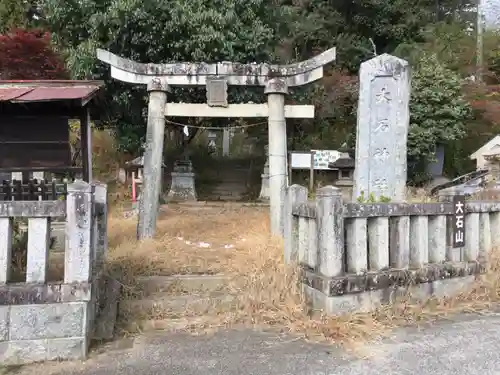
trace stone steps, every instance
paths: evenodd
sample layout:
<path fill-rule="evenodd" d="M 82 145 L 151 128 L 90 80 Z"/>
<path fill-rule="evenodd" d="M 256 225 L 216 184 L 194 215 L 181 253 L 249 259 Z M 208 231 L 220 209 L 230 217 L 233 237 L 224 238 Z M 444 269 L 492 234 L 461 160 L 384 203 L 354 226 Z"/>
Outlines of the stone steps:
<path fill-rule="evenodd" d="M 253 180 L 256 173 L 260 173 L 260 171 L 256 171 L 256 167 L 254 162 L 247 157 L 242 159 L 222 159 L 215 165 L 213 169 L 208 172 L 216 183 L 211 186 L 209 191 L 204 192 L 200 199 L 211 201 L 223 201 L 236 202 L 248 199 L 249 187 Z"/>
<path fill-rule="evenodd" d="M 212 201 L 233 202 L 239 202 L 244 200 L 245 198 L 245 194 L 243 193 L 226 193 L 221 192 L 217 193 L 211 193 L 207 198 L 207 200 Z"/>
<path fill-rule="evenodd" d="M 213 187 L 213 190 L 228 191 L 246 191 L 247 187 L 247 185 L 246 181 L 230 182 L 228 182 L 224 181 L 219 183 Z"/>
<path fill-rule="evenodd" d="M 214 188 L 217 188 L 227 190 L 237 190 L 246 189 L 248 184 L 247 180 L 242 178 L 242 179 L 234 181 L 230 181 L 222 179 L 214 185 Z"/>
<path fill-rule="evenodd" d="M 210 201 L 232 202 L 239 202 L 244 201 L 244 196 L 242 195 L 233 195 L 235 196 L 230 195 L 226 195 L 222 194 L 216 195 L 212 194 L 209 198 Z"/>
<path fill-rule="evenodd" d="M 156 293 L 169 292 L 195 293 L 202 292 L 216 292 L 223 288 L 228 279 L 223 275 L 203 275 L 199 276 L 193 275 L 176 275 L 174 276 L 142 276 L 137 279 L 139 289 L 140 289 L 144 296 L 148 296 Z"/>
<path fill-rule="evenodd" d="M 212 190 L 211 195 L 215 195 L 226 196 L 224 195 L 231 196 L 240 196 L 246 194 L 248 189 L 245 186 L 245 189 L 241 188 L 237 189 L 229 189 L 222 187 L 217 187 Z"/>
<path fill-rule="evenodd" d="M 205 321 L 204 317 L 186 317 L 188 318 L 166 319 L 157 319 L 143 320 L 136 323 L 139 329 L 144 332 L 153 331 L 159 331 L 176 332 L 186 330 L 192 326 L 199 325 L 203 325 Z"/>
<path fill-rule="evenodd" d="M 246 176 L 238 181 L 230 181 L 224 180 L 219 183 L 213 187 L 208 195 L 210 198 L 210 200 L 235 201 L 242 200 L 248 191 L 247 182 Z"/>
<path fill-rule="evenodd" d="M 164 312 L 176 316 L 182 317 L 188 312 L 201 314 L 210 309 L 220 305 L 231 304 L 234 298 L 222 292 L 218 292 L 204 293 L 196 295 L 192 294 L 184 295 L 173 295 L 170 293 L 160 292 L 151 295 L 147 298 L 135 300 L 122 301 L 120 305 L 120 313 L 125 315 L 142 316 L 146 317 L 151 316 L 160 315 Z"/>
<path fill-rule="evenodd" d="M 189 316 L 189 314 L 196 315 L 202 314 L 207 310 L 232 303 L 234 298 L 223 291 L 228 279 L 222 275 L 177 275 L 175 276 L 159 276 L 139 277 L 137 282 L 144 298 L 140 299 L 121 301 L 120 306 L 120 315 L 125 316 L 130 316 L 134 317 L 131 325 L 143 331 L 158 330 L 176 331 L 185 329 L 192 325 L 201 324 L 204 318 L 197 316 Z M 163 313 L 168 318 L 162 319 Z"/>
<path fill-rule="evenodd" d="M 176 206 L 181 207 L 184 209 L 190 209 L 197 210 L 205 208 L 211 209 L 214 208 L 218 208 L 222 207 L 226 208 L 237 209 L 243 207 L 260 207 L 265 208 L 269 207 L 269 202 L 252 201 L 254 202 L 222 202 L 204 201 L 200 201 L 190 202 L 182 202 L 176 203 Z"/>

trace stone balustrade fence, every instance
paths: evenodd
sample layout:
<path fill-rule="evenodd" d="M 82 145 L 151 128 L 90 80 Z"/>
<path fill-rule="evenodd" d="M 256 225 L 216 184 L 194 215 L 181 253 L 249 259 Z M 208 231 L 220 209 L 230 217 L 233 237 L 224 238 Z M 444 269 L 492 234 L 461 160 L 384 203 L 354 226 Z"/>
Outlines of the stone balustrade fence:
<path fill-rule="evenodd" d="M 367 311 L 381 304 L 391 302 L 397 296 L 411 288 L 412 294 L 421 297 L 432 295 L 439 297 L 455 294 L 474 281 L 475 276 L 485 271 L 487 252 L 493 247 L 500 245 L 500 203 L 484 202 L 466 202 L 465 207 L 465 247 L 454 249 L 452 240 L 454 207 L 452 202 L 428 203 L 343 203 L 339 188 L 328 186 L 317 190 L 315 201 L 308 200 L 306 187 L 292 184 L 287 191 L 285 230 L 285 257 L 288 262 L 296 261 L 302 266 L 304 287 L 315 308 L 333 314 L 356 310 Z"/>
<path fill-rule="evenodd" d="M 103 289 L 101 276 L 107 245 L 107 185 L 89 184 L 80 180 L 68 185 L 66 199 L 30 201 L 0 201 L 0 363 L 5 364 L 19 364 L 38 361 L 62 359 L 80 359 L 86 357 L 90 342 L 99 328 L 95 323 L 97 315 L 113 304 L 103 304 L 99 294 Z M 64 276 L 60 282 L 48 282 L 50 234 L 50 222 L 57 219 L 65 219 Z M 16 239 L 14 235 L 14 220 L 27 219 L 28 233 L 26 275 L 25 283 L 11 283 L 12 261 L 12 246 Z"/>

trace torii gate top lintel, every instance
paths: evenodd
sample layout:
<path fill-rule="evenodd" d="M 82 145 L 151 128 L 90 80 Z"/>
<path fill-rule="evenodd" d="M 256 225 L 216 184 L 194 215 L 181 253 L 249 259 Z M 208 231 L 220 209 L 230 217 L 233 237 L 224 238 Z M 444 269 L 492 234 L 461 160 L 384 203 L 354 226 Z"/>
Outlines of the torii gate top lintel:
<path fill-rule="evenodd" d="M 154 78 L 164 78 L 167 84 L 174 86 L 206 85 L 208 79 L 224 77 L 230 85 L 240 85 L 265 86 L 270 79 L 277 78 L 284 80 L 288 87 L 301 86 L 322 78 L 323 74 L 323 66 L 334 61 L 336 57 L 336 51 L 334 47 L 308 60 L 288 65 L 275 65 L 264 63 L 253 63 L 247 64 L 231 62 L 221 62 L 213 64 L 203 63 L 173 63 L 167 64 L 139 63 L 116 55 L 106 50 L 98 49 L 97 54 L 98 59 L 111 66 L 111 74 L 113 78 L 126 82 L 138 84 L 147 84 Z"/>

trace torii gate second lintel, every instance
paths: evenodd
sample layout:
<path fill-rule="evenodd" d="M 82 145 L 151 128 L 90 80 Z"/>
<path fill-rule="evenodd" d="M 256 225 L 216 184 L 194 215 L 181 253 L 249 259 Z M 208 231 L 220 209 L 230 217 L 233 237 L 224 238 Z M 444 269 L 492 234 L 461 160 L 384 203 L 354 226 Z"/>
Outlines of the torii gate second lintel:
<path fill-rule="evenodd" d="M 285 98 L 289 87 L 303 86 L 323 77 L 323 66 L 334 61 L 336 56 L 335 48 L 331 48 L 319 55 L 308 60 L 290 65 L 250 64 L 223 62 L 214 64 L 200 63 L 144 64 L 119 57 L 107 51 L 98 49 L 97 56 L 100 60 L 110 65 L 112 78 L 134 84 L 147 84 L 149 93 L 147 137 L 147 143 L 144 158 L 143 190 L 140 205 L 138 229 L 138 239 L 153 237 L 156 227 L 160 190 L 162 156 L 165 121 L 165 116 L 220 117 L 268 117 L 269 147 L 269 176 L 271 232 L 275 235 L 284 235 L 284 210 L 288 181 L 286 117 L 314 118 L 314 106 L 306 105 L 285 105 Z M 227 104 L 227 85 L 264 86 L 267 99 L 267 104 Z M 175 103 L 167 103 L 167 94 L 170 86 L 194 86 L 207 86 L 207 104 Z M 284 254 L 289 259 L 292 254 Z"/>

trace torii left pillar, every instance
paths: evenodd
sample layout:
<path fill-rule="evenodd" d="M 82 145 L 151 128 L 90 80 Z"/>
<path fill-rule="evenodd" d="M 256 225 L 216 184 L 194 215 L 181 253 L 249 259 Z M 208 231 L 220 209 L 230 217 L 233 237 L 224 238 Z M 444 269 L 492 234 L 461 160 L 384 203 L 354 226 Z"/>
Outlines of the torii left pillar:
<path fill-rule="evenodd" d="M 167 93 L 169 90 L 167 83 L 158 78 L 154 78 L 148 85 L 149 98 L 146 140 L 146 148 L 144 156 L 143 179 L 141 198 L 139 208 L 139 216 L 137 232 L 137 236 L 139 240 L 153 237 L 155 232 L 159 207 L 162 173 L 165 120 L 165 113 L 167 98 Z"/>
<path fill-rule="evenodd" d="M 265 94 L 267 95 L 269 112 L 268 123 L 268 134 L 269 180 L 270 202 L 270 214 L 271 234 L 284 236 L 284 213 L 286 193 L 288 185 L 287 150 L 287 134 L 285 114 L 285 97 L 288 92 L 288 88 L 285 81 L 279 78 L 275 78 L 268 81 L 265 88 Z"/>

